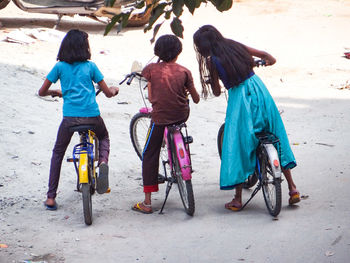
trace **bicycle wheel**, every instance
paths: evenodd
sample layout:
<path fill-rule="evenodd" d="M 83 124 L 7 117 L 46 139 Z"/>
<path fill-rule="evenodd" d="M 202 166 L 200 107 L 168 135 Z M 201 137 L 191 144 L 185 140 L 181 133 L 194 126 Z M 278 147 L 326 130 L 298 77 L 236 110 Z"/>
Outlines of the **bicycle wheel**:
<path fill-rule="evenodd" d="M 259 160 L 261 169 L 262 183 L 262 187 L 265 203 L 269 212 L 272 216 L 276 216 L 280 213 L 281 207 L 281 178 L 276 178 L 275 173 L 271 166 L 273 162 L 270 158 L 264 147 L 260 147 Z"/>
<path fill-rule="evenodd" d="M 148 113 L 136 113 L 138 114 L 134 115 L 130 123 L 130 136 L 132 144 L 140 160 L 142 160 L 142 155 L 144 147 L 146 140 L 151 118 L 151 115 Z"/>
<path fill-rule="evenodd" d="M 217 137 L 217 142 L 218 152 L 221 160 L 222 150 L 223 141 L 225 124 L 224 122 L 220 127 Z M 258 178 L 254 172 L 253 174 L 248 177 L 247 179 L 243 184 L 243 188 L 248 189 L 252 187 L 257 183 L 258 179 Z"/>
<path fill-rule="evenodd" d="M 172 152 L 173 158 L 173 171 L 176 178 L 176 180 L 178 187 L 181 199 L 185 210 L 188 215 L 193 216 L 193 215 L 195 211 L 195 204 L 193 190 L 192 184 L 191 180 L 184 180 L 182 176 L 182 172 L 181 171 L 179 162 L 177 158 L 176 153 Z"/>
<path fill-rule="evenodd" d="M 86 225 L 91 225 L 92 223 L 92 206 L 91 191 L 91 187 L 89 183 L 85 183 L 81 185 L 82 196 L 83 202 L 83 206 L 84 220 Z"/>
<path fill-rule="evenodd" d="M 224 133 L 225 123 L 223 123 L 220 127 L 218 133 L 217 138 L 217 142 L 218 152 L 221 160 L 222 151 L 223 139 Z"/>

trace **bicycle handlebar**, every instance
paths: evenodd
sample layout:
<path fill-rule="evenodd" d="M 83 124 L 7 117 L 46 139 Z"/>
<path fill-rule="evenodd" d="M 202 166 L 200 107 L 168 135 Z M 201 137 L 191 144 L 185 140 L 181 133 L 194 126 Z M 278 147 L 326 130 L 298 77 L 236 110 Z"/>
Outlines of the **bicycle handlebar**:
<path fill-rule="evenodd" d="M 126 76 L 119 84 L 120 85 L 126 81 L 127 79 L 127 83 L 125 84 L 130 85 L 134 78 L 137 77 L 141 78 L 142 76 L 143 75 L 138 72 L 133 72 L 127 75 Z"/>
<path fill-rule="evenodd" d="M 257 59 L 259 60 L 254 60 L 254 65 L 257 67 L 262 66 L 266 66 L 266 61 L 262 59 Z"/>

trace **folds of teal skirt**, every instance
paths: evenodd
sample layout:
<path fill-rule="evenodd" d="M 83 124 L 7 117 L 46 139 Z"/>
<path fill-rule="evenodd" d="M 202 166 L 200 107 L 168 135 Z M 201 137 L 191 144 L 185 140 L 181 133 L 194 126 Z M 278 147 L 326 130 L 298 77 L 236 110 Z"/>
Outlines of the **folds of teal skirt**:
<path fill-rule="evenodd" d="M 225 190 L 233 189 L 237 185 L 243 183 L 254 171 L 256 163 L 256 150 L 258 143 L 255 133 L 265 131 L 275 134 L 280 140 L 280 144 L 279 153 L 281 158 L 280 162 L 282 167 L 286 169 L 295 167 L 296 163 L 281 117 L 273 99 L 270 94 L 265 85 L 257 75 L 253 75 L 238 86 L 232 88 L 228 90 L 229 95 L 225 123 L 220 174 L 220 189 Z"/>

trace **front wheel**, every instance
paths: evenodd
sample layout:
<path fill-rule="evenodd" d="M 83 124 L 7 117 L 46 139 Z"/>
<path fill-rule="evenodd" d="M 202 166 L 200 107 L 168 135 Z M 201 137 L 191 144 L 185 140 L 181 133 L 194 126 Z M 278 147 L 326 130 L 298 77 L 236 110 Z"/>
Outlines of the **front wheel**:
<path fill-rule="evenodd" d="M 92 223 L 92 205 L 91 192 L 91 188 L 90 184 L 86 183 L 85 183 L 81 185 L 82 196 L 83 202 L 83 209 L 85 224 L 87 225 L 91 225 Z"/>
<path fill-rule="evenodd" d="M 262 187 L 265 203 L 269 212 L 272 216 L 276 216 L 280 213 L 282 200 L 281 199 L 282 194 L 281 193 L 281 178 L 276 177 L 274 170 L 271 166 L 273 164 L 273 160 L 270 160 L 269 156 L 266 151 L 265 148 L 261 148 L 261 152 L 259 154 L 259 160 L 261 169 L 262 183 Z"/>
<path fill-rule="evenodd" d="M 220 159 L 222 158 L 222 153 L 223 139 L 224 135 L 225 123 L 223 123 L 220 127 L 218 132 L 217 139 L 217 146 Z M 252 187 L 257 183 L 258 179 L 258 178 L 254 172 L 253 174 L 249 176 L 245 182 L 243 184 L 243 188 L 248 189 Z"/>
<path fill-rule="evenodd" d="M 140 112 L 133 116 L 133 117 L 130 123 L 130 127 L 129 128 L 130 132 L 130 136 L 132 144 L 140 160 L 142 160 L 142 155 L 145 143 L 147 138 L 151 117 L 150 113 L 142 113 Z"/>

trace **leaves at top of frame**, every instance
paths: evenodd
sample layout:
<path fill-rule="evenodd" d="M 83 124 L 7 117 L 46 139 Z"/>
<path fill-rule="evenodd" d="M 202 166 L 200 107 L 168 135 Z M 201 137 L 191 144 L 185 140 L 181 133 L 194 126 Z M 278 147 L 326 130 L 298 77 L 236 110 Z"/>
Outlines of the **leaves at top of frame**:
<path fill-rule="evenodd" d="M 156 25 L 153 31 L 153 36 L 151 40 L 150 41 L 152 44 L 155 40 L 155 38 L 160 28 L 164 22 L 161 23 Z"/>
<path fill-rule="evenodd" d="M 184 0 L 173 0 L 172 7 L 173 12 L 176 17 L 180 17 L 182 15 L 184 3 L 185 3 Z"/>
<path fill-rule="evenodd" d="M 153 24 L 157 21 L 160 16 L 165 13 L 165 7 L 169 5 L 166 3 L 160 3 L 162 4 L 158 4 L 153 10 L 153 13 L 149 20 L 149 22 L 147 26 L 144 30 L 145 32 L 151 29 L 152 29 Z"/>
<path fill-rule="evenodd" d="M 111 19 L 110 23 L 106 26 L 105 30 L 104 35 L 105 36 L 109 33 L 114 26 L 114 25 L 120 21 L 123 14 L 123 13 L 116 15 Z"/>
<path fill-rule="evenodd" d="M 232 6 L 233 2 L 233 0 L 210 0 L 216 8 L 217 10 L 221 12 L 229 10 Z"/>
<path fill-rule="evenodd" d="M 176 17 L 174 17 L 173 20 L 170 25 L 171 28 L 173 33 L 177 36 L 181 38 L 183 38 L 183 34 L 184 28 L 182 24 L 182 21 Z"/>
<path fill-rule="evenodd" d="M 194 0 L 184 0 L 184 2 L 186 6 L 191 13 L 192 14 L 193 14 L 197 4 L 196 2 L 198 1 Z"/>

